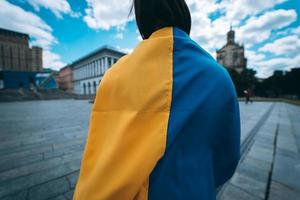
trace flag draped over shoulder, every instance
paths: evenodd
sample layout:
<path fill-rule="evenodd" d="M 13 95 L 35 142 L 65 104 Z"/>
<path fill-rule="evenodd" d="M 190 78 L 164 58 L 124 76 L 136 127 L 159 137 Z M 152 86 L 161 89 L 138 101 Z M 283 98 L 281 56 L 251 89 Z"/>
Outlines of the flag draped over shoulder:
<path fill-rule="evenodd" d="M 239 159 L 240 135 L 240 124 L 238 103 L 234 88 L 230 78 L 226 71 L 207 53 L 184 32 L 177 28 L 168 27 L 157 31 L 147 40 L 142 41 L 131 54 L 122 58 L 110 69 L 106 73 L 98 89 L 96 99 L 92 110 L 88 137 L 84 153 L 79 177 L 74 196 L 74 200 L 128 200 L 135 199 L 139 200 L 180 199 L 215 199 L 215 188 L 223 184 L 232 176 Z"/>

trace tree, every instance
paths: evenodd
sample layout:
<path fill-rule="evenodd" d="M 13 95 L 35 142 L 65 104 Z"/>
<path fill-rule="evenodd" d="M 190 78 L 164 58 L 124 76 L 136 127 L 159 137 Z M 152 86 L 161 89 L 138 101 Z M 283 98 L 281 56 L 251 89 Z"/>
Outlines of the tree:
<path fill-rule="evenodd" d="M 255 88 L 257 83 L 258 82 L 256 76 L 255 78 L 256 71 L 252 69 L 245 69 L 242 73 L 238 73 L 236 70 L 232 69 L 228 69 L 228 71 L 231 77 L 236 89 L 236 91 L 239 97 L 245 96 L 244 95 L 244 91 L 248 89 L 251 89 L 253 92 Z"/>

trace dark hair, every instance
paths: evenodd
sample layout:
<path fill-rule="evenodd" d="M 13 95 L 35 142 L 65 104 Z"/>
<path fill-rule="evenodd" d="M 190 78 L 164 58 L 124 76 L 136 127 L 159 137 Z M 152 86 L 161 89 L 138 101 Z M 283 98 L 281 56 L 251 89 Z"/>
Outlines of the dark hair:
<path fill-rule="evenodd" d="M 191 26 L 191 17 L 190 12 L 185 0 L 133 0 L 131 11 L 131 13 L 134 7 L 134 9 L 138 28 L 143 39 L 148 39 L 152 33 L 159 29 L 170 26 L 176 27 L 184 31 L 188 34 L 190 34 Z"/>

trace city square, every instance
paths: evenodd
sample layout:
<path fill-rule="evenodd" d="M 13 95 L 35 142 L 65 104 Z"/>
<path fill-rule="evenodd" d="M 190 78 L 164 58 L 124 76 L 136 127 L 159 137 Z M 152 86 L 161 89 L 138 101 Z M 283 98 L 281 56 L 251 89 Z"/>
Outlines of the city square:
<path fill-rule="evenodd" d="M 6 117 L 0 119 L 1 132 L 0 137 L 0 199 L 30 199 L 72 199 L 72 197 L 78 176 L 81 160 L 89 125 L 89 116 L 93 105 L 86 100 L 53 100 L 49 101 L 35 101 L 0 103 L 0 113 Z M 247 104 L 240 102 L 241 120 L 241 160 L 235 174 L 231 180 L 218 191 L 218 199 L 251 199 L 255 200 L 270 199 L 298 199 L 300 192 L 300 157 L 299 153 L 300 145 L 300 125 L 299 121 L 300 113 L 300 107 L 284 103 L 258 102 Z"/>
<path fill-rule="evenodd" d="M 300 200 L 300 8 L 298 0 L 268 0 L 262 1 L 240 0 L 132 0 L 125 1 L 114 0 L 0 0 L 0 200 L 197 200 Z"/>

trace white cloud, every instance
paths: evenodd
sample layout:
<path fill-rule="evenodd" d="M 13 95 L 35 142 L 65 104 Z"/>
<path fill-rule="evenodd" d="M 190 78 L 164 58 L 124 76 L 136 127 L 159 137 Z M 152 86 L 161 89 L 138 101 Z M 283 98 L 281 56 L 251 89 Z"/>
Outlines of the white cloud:
<path fill-rule="evenodd" d="M 58 70 L 62 67 L 66 65 L 66 64 L 61 61 L 61 57 L 59 55 L 48 50 L 44 50 L 46 51 L 43 51 L 43 62 L 44 66 L 49 66 L 45 68 L 49 68 L 48 67 L 55 70 Z"/>
<path fill-rule="evenodd" d="M 257 62 L 259 62 L 265 59 L 267 57 L 264 54 L 255 52 L 256 51 L 246 50 L 245 52 L 245 56 L 249 59 L 247 60 L 252 62 L 252 64 L 253 64 Z M 247 63 L 250 65 L 251 67 L 251 63 Z"/>
<path fill-rule="evenodd" d="M 33 43 L 37 45 L 40 45 L 44 47 L 47 47 L 52 44 L 57 42 L 55 37 L 52 34 L 52 28 L 41 19 L 41 18 L 34 14 L 30 12 L 28 12 L 19 7 L 9 3 L 10 2 L 4 1 L 0 1 L 0 19 L 1 17 L 0 24 L 1 27 L 17 31 L 21 31 L 27 33 L 29 33 L 34 39 Z"/>
<path fill-rule="evenodd" d="M 266 0 L 253 3 L 253 0 L 224 0 L 220 2 L 215 0 L 205 1 L 191 0 L 187 0 L 192 16 L 192 29 L 191 36 L 205 48 L 208 52 L 215 52 L 215 50 L 220 48 L 224 45 L 226 38 L 226 33 L 229 29 L 230 25 L 233 24 L 237 29 L 237 40 L 244 42 L 246 46 L 250 47 L 253 42 L 257 42 L 257 32 L 264 28 L 264 31 L 260 34 L 266 39 L 274 28 L 282 27 L 281 24 L 276 22 L 274 27 L 269 26 L 269 24 L 277 20 L 284 22 L 286 24 L 290 24 L 289 20 L 296 20 L 295 11 L 289 10 L 290 11 L 281 10 L 278 12 L 270 13 L 262 18 L 262 16 L 258 17 L 256 15 L 261 13 L 266 10 L 271 8 L 280 3 L 281 3 L 287 0 Z M 258 27 L 255 33 L 246 37 L 245 32 L 252 28 L 253 29 L 260 24 L 261 28 Z M 219 18 L 212 20 L 209 15 L 216 12 L 223 13 Z M 245 22 L 242 20 L 248 17 L 250 19 Z M 276 19 L 274 15 L 279 15 Z"/>
<path fill-rule="evenodd" d="M 121 32 L 117 33 L 115 36 L 115 38 L 118 39 L 122 40 L 124 38 L 124 34 Z"/>
<path fill-rule="evenodd" d="M 293 10 L 285 10 L 281 9 L 279 10 L 271 11 L 267 12 L 262 15 L 258 17 L 252 17 L 248 19 L 245 25 L 241 27 L 237 30 L 237 34 L 238 38 L 246 43 L 250 44 L 254 44 L 262 42 L 270 37 L 271 33 L 273 30 L 277 30 L 285 27 L 289 25 L 297 19 L 297 13 Z"/>
<path fill-rule="evenodd" d="M 130 1 L 120 2 L 120 0 L 100 0 L 102 1 L 94 0 L 86 0 L 89 7 L 85 10 L 86 14 L 84 17 L 84 20 L 90 28 L 97 29 L 108 30 L 113 27 L 124 27 L 128 21 L 130 21 L 132 18 L 128 16 L 130 9 Z"/>
<path fill-rule="evenodd" d="M 283 36 L 292 35 L 294 34 L 299 36 L 300 38 L 300 26 L 296 27 L 292 27 L 286 28 L 280 31 L 276 32 L 276 35 L 279 36 Z"/>
<path fill-rule="evenodd" d="M 220 4 L 213 0 L 209 1 L 187 0 L 188 5 L 192 16 L 192 22 L 191 37 L 199 43 L 207 51 L 214 56 L 215 54 L 215 50 L 223 45 L 225 40 L 226 32 L 230 26 L 230 22 L 222 16 L 213 22 L 209 17 L 210 14 L 221 10 Z"/>
<path fill-rule="evenodd" d="M 73 12 L 70 5 L 67 0 L 28 0 L 28 3 L 33 6 L 36 11 L 39 11 L 41 7 L 43 7 L 52 11 L 56 17 L 61 18 L 62 18 L 62 14 L 68 14 L 73 17 L 80 17 L 81 15 L 81 14 L 77 12 Z"/>
<path fill-rule="evenodd" d="M 120 51 L 128 54 L 132 52 L 134 50 L 130 48 L 122 48 L 119 46 L 115 47 L 118 48 L 116 49 Z"/>
<path fill-rule="evenodd" d="M 223 0 L 220 5 L 225 11 L 226 9 L 226 18 L 228 19 L 235 25 L 239 24 L 242 20 L 249 16 L 253 16 L 262 12 L 268 9 L 272 8 L 276 5 L 284 2 L 288 0 L 265 0 L 261 1 L 245 0 Z"/>
<path fill-rule="evenodd" d="M 52 68 L 52 67 L 56 68 L 61 67 L 64 65 L 60 60 L 59 56 L 52 52 L 51 51 L 51 45 L 58 43 L 57 39 L 52 35 L 52 28 L 45 22 L 39 17 L 33 13 L 26 11 L 21 8 L 6 1 L 1 0 L 0 3 L 0 27 L 7 29 L 12 30 L 19 32 L 23 32 L 29 34 L 32 39 L 31 45 L 35 45 L 43 47 L 44 51 L 43 53 L 44 55 L 44 67 L 48 68 Z M 48 57 L 46 56 L 51 55 Z"/>
<path fill-rule="evenodd" d="M 286 36 L 288 37 L 281 38 L 277 40 L 272 43 L 269 43 L 258 50 L 261 52 L 270 52 L 277 55 L 277 57 L 268 57 L 261 53 L 252 51 L 245 51 L 249 61 L 248 66 L 254 69 L 258 72 L 257 76 L 264 78 L 271 76 L 274 70 L 288 70 L 295 67 L 300 67 L 300 57 L 299 50 L 300 52 L 299 39 L 295 36 Z M 296 45 L 298 47 L 292 47 Z M 294 45 L 291 43 L 294 42 Z"/>
<path fill-rule="evenodd" d="M 300 35 L 300 26 L 297 27 L 293 29 L 292 28 L 292 33 Z"/>
<path fill-rule="evenodd" d="M 286 58 L 282 58 L 282 57 L 265 60 L 257 63 L 257 66 L 259 66 L 258 75 L 260 77 L 267 77 L 271 75 L 272 75 L 273 71 L 276 70 L 284 70 L 286 71 L 292 69 L 290 68 L 299 67 L 300 59 L 300 54 L 292 59 L 287 57 Z"/>
<path fill-rule="evenodd" d="M 273 42 L 274 43 L 269 43 L 260 48 L 259 51 L 266 52 L 270 52 L 277 55 L 287 55 L 292 56 L 300 53 L 300 38 L 295 35 L 291 35 L 279 39 Z"/>

